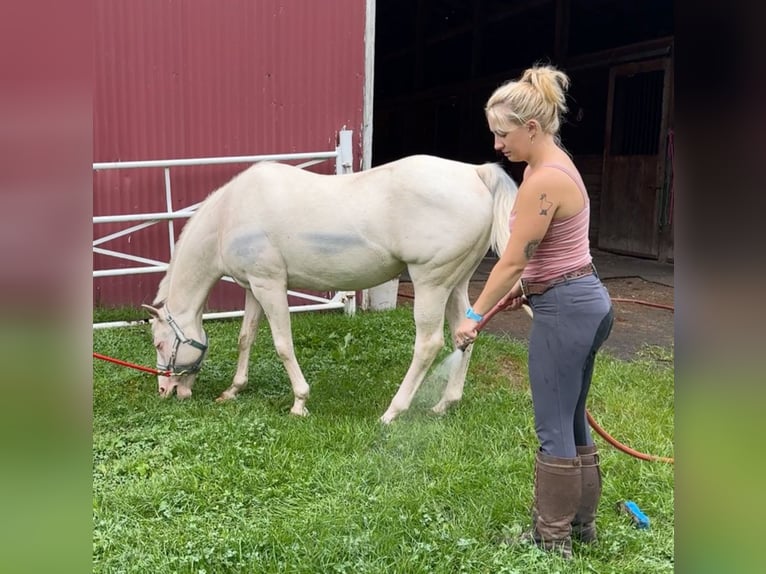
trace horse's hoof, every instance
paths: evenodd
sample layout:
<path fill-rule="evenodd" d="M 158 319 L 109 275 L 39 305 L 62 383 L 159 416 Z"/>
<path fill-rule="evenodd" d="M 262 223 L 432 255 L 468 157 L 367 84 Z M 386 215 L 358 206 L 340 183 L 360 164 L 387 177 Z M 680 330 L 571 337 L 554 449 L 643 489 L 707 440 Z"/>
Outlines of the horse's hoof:
<path fill-rule="evenodd" d="M 296 409 L 296 408 L 291 409 L 290 412 L 291 414 L 296 416 L 305 417 L 309 416 L 309 412 L 307 408 L 304 407 Z"/>
<path fill-rule="evenodd" d="M 237 395 L 232 393 L 228 391 L 223 391 L 215 400 L 216 403 L 220 403 L 227 402 L 233 400 L 237 398 Z"/>
<path fill-rule="evenodd" d="M 385 424 L 389 424 L 395 419 L 397 415 L 396 413 L 392 413 L 386 412 L 379 419 L 381 423 Z"/>
<path fill-rule="evenodd" d="M 432 413 L 439 416 L 444 415 L 447 411 L 447 405 L 443 403 L 440 402 L 433 406 L 431 410 Z"/>

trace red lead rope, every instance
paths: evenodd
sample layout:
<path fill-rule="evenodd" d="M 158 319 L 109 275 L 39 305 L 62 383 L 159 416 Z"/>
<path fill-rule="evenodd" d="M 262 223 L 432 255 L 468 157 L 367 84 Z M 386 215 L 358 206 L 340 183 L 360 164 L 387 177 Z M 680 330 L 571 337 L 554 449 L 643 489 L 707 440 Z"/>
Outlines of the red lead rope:
<path fill-rule="evenodd" d="M 163 376 L 170 376 L 170 371 L 161 371 L 154 368 L 146 367 L 117 359 L 93 352 L 93 356 L 96 358 L 123 366 L 131 368 L 153 374 Z"/>
<path fill-rule="evenodd" d="M 613 446 L 625 453 L 640 459 L 650 461 L 659 461 L 674 464 L 674 458 L 656 456 L 643 453 L 635 450 L 619 442 L 610 435 L 601 427 L 597 423 L 590 413 L 586 411 L 587 418 L 592 428 L 603 438 Z M 110 357 L 94 352 L 93 355 L 96 358 L 134 369 L 157 375 L 166 376 L 170 376 L 170 371 L 160 371 L 154 368 L 146 367 Z M 498 305 L 487 313 L 477 327 L 477 331 L 481 329 L 491 317 L 508 305 Z M 627 299 L 612 299 L 614 301 L 639 303 L 666 309 L 673 310 L 673 306 L 668 306 Z"/>

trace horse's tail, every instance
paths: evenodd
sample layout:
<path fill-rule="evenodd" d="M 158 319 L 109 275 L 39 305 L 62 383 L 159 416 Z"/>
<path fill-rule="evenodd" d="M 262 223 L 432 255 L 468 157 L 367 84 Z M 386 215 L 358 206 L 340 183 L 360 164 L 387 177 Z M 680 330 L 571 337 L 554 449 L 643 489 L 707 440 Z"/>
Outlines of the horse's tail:
<path fill-rule="evenodd" d="M 493 215 L 491 231 L 491 248 L 498 256 L 502 254 L 510 237 L 509 219 L 518 189 L 516 184 L 507 172 L 498 163 L 487 163 L 477 167 L 477 173 L 491 193 L 493 198 Z"/>

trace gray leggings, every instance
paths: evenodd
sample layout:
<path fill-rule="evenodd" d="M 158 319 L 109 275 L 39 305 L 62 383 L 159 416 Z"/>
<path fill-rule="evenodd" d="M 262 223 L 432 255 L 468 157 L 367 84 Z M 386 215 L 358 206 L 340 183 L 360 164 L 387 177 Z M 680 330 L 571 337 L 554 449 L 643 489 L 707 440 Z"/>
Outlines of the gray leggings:
<path fill-rule="evenodd" d="M 541 295 L 529 296 L 529 302 L 534 314 L 529 343 L 529 375 L 534 411 L 536 431 L 542 453 L 563 458 L 577 457 L 576 446 L 593 445 L 586 416 L 586 401 L 592 378 L 596 353 L 609 335 L 613 322 L 613 310 L 607 290 L 595 274 L 560 283 Z"/>

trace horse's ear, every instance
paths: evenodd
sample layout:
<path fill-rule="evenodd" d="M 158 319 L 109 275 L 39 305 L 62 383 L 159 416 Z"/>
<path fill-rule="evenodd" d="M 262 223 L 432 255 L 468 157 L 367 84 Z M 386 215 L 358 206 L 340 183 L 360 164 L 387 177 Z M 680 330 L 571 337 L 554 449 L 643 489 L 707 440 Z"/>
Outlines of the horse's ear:
<path fill-rule="evenodd" d="M 152 316 L 158 319 L 160 318 L 159 311 L 159 309 L 147 304 L 142 304 L 142 308 L 143 308 L 149 312 Z"/>

